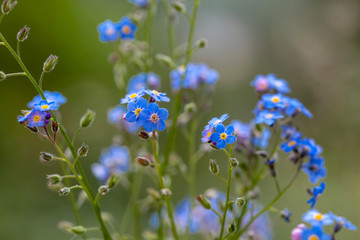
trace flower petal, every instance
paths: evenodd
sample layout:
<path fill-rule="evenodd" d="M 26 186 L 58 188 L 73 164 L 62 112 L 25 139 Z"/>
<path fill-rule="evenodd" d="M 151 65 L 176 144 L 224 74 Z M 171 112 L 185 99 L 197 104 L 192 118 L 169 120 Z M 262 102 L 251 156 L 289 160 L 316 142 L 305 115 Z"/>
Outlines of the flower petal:
<path fill-rule="evenodd" d="M 236 141 L 236 137 L 232 135 L 230 136 L 228 136 L 226 140 L 227 143 L 230 144 L 234 143 Z"/>
<path fill-rule="evenodd" d="M 226 129 L 225 133 L 228 135 L 230 135 L 234 133 L 234 127 L 231 125 L 229 125 Z"/>
<path fill-rule="evenodd" d="M 168 117 L 168 110 L 164 109 L 166 108 L 161 108 L 160 110 L 159 108 L 158 115 L 161 120 L 166 120 Z"/>
<path fill-rule="evenodd" d="M 144 128 L 146 132 L 150 132 L 154 131 L 156 126 L 155 125 L 153 122 L 149 121 L 145 121 L 144 126 Z"/>
<path fill-rule="evenodd" d="M 134 122 L 138 119 L 135 118 L 137 118 L 136 114 L 132 111 L 128 112 L 125 116 L 126 120 L 129 122 Z"/>
<path fill-rule="evenodd" d="M 210 137 L 210 140 L 214 142 L 217 142 L 220 138 L 220 134 L 218 133 L 212 133 Z"/>
<path fill-rule="evenodd" d="M 156 129 L 160 131 L 163 131 L 166 127 L 166 125 L 164 120 L 159 120 L 156 124 Z"/>
<path fill-rule="evenodd" d="M 225 129 L 224 125 L 220 124 L 216 126 L 216 132 L 221 133 L 222 133 L 226 130 Z"/>
<path fill-rule="evenodd" d="M 159 110 L 159 106 L 155 103 L 150 103 L 148 106 L 148 110 L 152 113 L 157 113 Z"/>
<path fill-rule="evenodd" d="M 216 145 L 219 149 L 221 149 L 225 148 L 226 144 L 226 141 L 224 140 L 219 140 Z"/>

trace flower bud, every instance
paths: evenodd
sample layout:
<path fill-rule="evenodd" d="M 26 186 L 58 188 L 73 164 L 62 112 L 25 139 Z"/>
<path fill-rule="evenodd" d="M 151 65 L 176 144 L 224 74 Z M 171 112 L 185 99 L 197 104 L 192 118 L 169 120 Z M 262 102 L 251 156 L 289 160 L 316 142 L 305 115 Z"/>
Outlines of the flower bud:
<path fill-rule="evenodd" d="M 239 207 L 241 207 L 245 205 L 246 204 L 246 200 L 245 197 L 240 197 L 236 199 L 236 205 Z"/>
<path fill-rule="evenodd" d="M 139 138 L 143 140 L 147 140 L 149 138 L 149 134 L 145 131 L 141 131 L 137 134 Z"/>
<path fill-rule="evenodd" d="M 69 195 L 71 191 L 70 188 L 66 187 L 62 188 L 59 190 L 59 195 L 61 196 L 65 196 Z"/>
<path fill-rule="evenodd" d="M 1 10 L 3 14 L 7 14 L 14 8 L 17 3 L 17 1 L 12 2 L 12 0 L 4 0 L 1 7 Z"/>
<path fill-rule="evenodd" d="M 200 48 L 205 48 L 207 45 L 207 40 L 205 39 L 201 39 L 196 42 L 196 46 Z"/>
<path fill-rule="evenodd" d="M 160 199 L 160 195 L 159 192 L 154 189 L 150 188 L 149 189 L 148 187 L 147 192 L 149 195 L 150 196 L 156 201 L 158 201 Z"/>
<path fill-rule="evenodd" d="M 80 235 L 85 233 L 86 231 L 86 230 L 83 226 L 77 225 L 79 226 L 75 226 L 70 229 L 70 233 L 71 231 L 72 233 Z"/>
<path fill-rule="evenodd" d="M 2 81 L 6 79 L 6 74 L 4 72 L 0 71 L 0 81 Z"/>
<path fill-rule="evenodd" d="M 209 168 L 211 172 L 215 175 L 217 175 L 219 172 L 219 167 L 215 160 L 211 159 L 210 158 L 209 164 Z"/>
<path fill-rule="evenodd" d="M 113 174 L 112 174 L 107 181 L 107 185 L 109 189 L 113 188 L 117 183 L 119 180 L 119 176 L 117 176 Z"/>
<path fill-rule="evenodd" d="M 83 157 L 87 156 L 89 150 L 89 146 L 83 143 L 82 145 L 78 150 L 78 155 L 79 157 Z"/>
<path fill-rule="evenodd" d="M 184 13 L 186 12 L 186 8 L 184 4 L 185 3 L 183 3 L 179 1 L 174 1 L 176 2 L 172 2 L 172 6 L 175 10 L 179 12 Z"/>
<path fill-rule="evenodd" d="M 168 67 L 172 67 L 176 65 L 175 64 L 172 59 L 168 56 L 162 54 L 158 54 L 157 53 L 156 58 L 159 63 Z"/>
<path fill-rule="evenodd" d="M 47 175 L 47 178 L 49 185 L 54 185 L 62 181 L 62 177 L 60 175 L 56 174 L 51 174 L 53 175 Z"/>
<path fill-rule="evenodd" d="M 210 209 L 212 208 L 211 205 L 210 201 L 205 197 L 203 195 L 199 194 L 196 198 L 199 203 L 206 209 Z"/>
<path fill-rule="evenodd" d="M 80 127 L 84 128 L 88 127 L 92 124 L 95 119 L 95 114 L 96 116 L 95 112 L 91 110 L 87 110 L 87 111 L 82 117 L 80 121 Z"/>
<path fill-rule="evenodd" d="M 55 67 L 58 61 L 58 57 L 54 55 L 50 55 L 44 63 L 43 67 L 43 71 L 46 72 L 51 72 Z"/>
<path fill-rule="evenodd" d="M 195 103 L 191 102 L 192 103 L 189 103 L 184 106 L 185 112 L 190 113 L 196 112 L 197 111 L 197 107 Z"/>
<path fill-rule="evenodd" d="M 24 26 L 17 34 L 17 40 L 20 42 L 22 42 L 26 40 L 29 34 L 30 30 L 31 29 L 26 26 Z"/>
<path fill-rule="evenodd" d="M 53 160 L 53 155 L 49 153 L 45 152 L 40 152 L 40 160 L 44 162 L 48 162 Z"/>
<path fill-rule="evenodd" d="M 236 158 L 230 158 L 229 160 L 232 167 L 234 168 L 238 166 L 239 164 L 239 163 Z"/>
<path fill-rule="evenodd" d="M 105 195 L 108 191 L 109 193 L 109 186 L 107 185 L 103 185 L 98 188 L 98 191 L 101 195 Z"/>
<path fill-rule="evenodd" d="M 161 188 L 161 194 L 164 196 L 170 196 L 172 194 L 171 190 L 167 188 L 163 188 L 162 190 Z"/>
<path fill-rule="evenodd" d="M 58 122 L 52 122 L 52 124 L 51 129 L 53 133 L 57 133 L 59 130 L 59 126 Z"/>
<path fill-rule="evenodd" d="M 150 160 L 148 158 L 144 157 L 138 157 L 137 156 L 136 161 L 140 166 L 144 166 L 145 167 L 150 165 Z"/>
<path fill-rule="evenodd" d="M 228 233 L 232 233 L 236 231 L 236 226 L 235 221 L 232 221 L 230 225 L 229 225 L 227 229 Z"/>

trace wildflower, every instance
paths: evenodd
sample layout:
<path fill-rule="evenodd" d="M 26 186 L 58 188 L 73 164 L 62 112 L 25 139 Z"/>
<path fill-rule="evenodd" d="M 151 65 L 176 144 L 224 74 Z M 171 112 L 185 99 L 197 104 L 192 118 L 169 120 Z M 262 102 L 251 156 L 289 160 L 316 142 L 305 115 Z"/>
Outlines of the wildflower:
<path fill-rule="evenodd" d="M 134 4 L 139 7 L 145 7 L 149 4 L 150 0 L 130 0 L 128 1 Z"/>
<path fill-rule="evenodd" d="M 302 165 L 302 170 L 307 174 L 308 174 L 310 182 L 313 184 L 317 183 L 319 179 L 324 178 L 326 177 L 327 171 L 324 165 L 324 161 L 322 157 L 318 157 L 316 158 L 311 158 L 309 162 Z"/>
<path fill-rule="evenodd" d="M 129 151 L 127 147 L 113 145 L 104 152 L 100 157 L 99 162 L 92 165 L 92 171 L 95 177 L 100 181 L 105 182 L 110 176 L 112 174 L 118 175 L 127 172 L 130 167 L 130 156 Z"/>
<path fill-rule="evenodd" d="M 266 123 L 267 125 L 272 126 L 275 122 L 276 120 L 285 117 L 278 111 L 274 111 L 272 112 L 268 110 L 262 110 L 255 118 L 255 120 L 254 120 L 256 124 Z"/>
<path fill-rule="evenodd" d="M 147 82 L 148 88 L 153 89 L 158 89 L 160 86 L 160 79 L 158 75 L 154 73 L 150 72 L 147 75 Z"/>
<path fill-rule="evenodd" d="M 283 150 L 287 153 L 288 153 L 292 151 L 297 147 L 300 142 L 301 144 L 301 133 L 299 134 L 293 134 L 292 139 L 291 137 L 290 141 L 282 143 L 280 147 Z"/>
<path fill-rule="evenodd" d="M 160 80 L 159 76 L 154 73 L 150 72 L 151 73 L 141 73 L 134 76 L 130 78 L 128 86 L 128 92 L 131 93 L 137 92 L 142 89 L 147 89 L 149 88 L 156 89 L 158 88 L 160 84 Z"/>
<path fill-rule="evenodd" d="M 137 29 L 137 28 L 136 24 L 133 23 L 130 18 L 125 16 L 117 23 L 116 24 L 116 29 L 119 33 L 122 40 L 133 40 L 135 37 L 135 33 Z"/>
<path fill-rule="evenodd" d="M 197 68 L 199 81 L 201 83 L 205 83 L 209 85 L 215 84 L 217 81 L 219 77 L 219 73 L 216 70 L 212 69 L 207 65 L 203 63 L 199 63 L 201 64 L 198 64 L 198 70 Z"/>
<path fill-rule="evenodd" d="M 237 120 L 233 120 L 230 124 L 234 127 L 234 134 L 237 138 L 237 140 L 240 144 L 247 145 L 251 138 L 251 129 L 250 125 Z"/>
<path fill-rule="evenodd" d="M 116 28 L 116 24 L 115 24 L 110 20 L 106 20 L 106 21 L 100 24 L 99 24 L 97 28 L 100 35 L 100 40 L 103 42 L 112 42 L 118 40 L 119 36 L 119 34 Z"/>
<path fill-rule="evenodd" d="M 143 89 L 139 90 L 138 92 L 134 93 L 130 93 L 125 96 L 126 97 L 121 99 L 121 104 L 133 102 L 135 102 L 140 98 L 144 96 L 145 94 Z"/>
<path fill-rule="evenodd" d="M 234 132 L 234 127 L 231 125 L 229 125 L 225 130 L 225 126 L 221 124 L 220 124 L 215 127 L 216 132 L 211 134 L 210 138 L 211 140 L 212 141 L 216 143 L 216 147 L 220 149 L 221 149 L 225 148 L 227 144 L 232 144 L 236 141 L 236 137 L 232 135 Z"/>
<path fill-rule="evenodd" d="M 173 91 L 178 91 L 182 85 L 182 77 L 186 70 L 184 66 L 179 66 L 179 67 L 175 69 L 170 72 L 171 84 L 171 88 L 172 86 Z"/>
<path fill-rule="evenodd" d="M 169 102 L 170 100 L 166 95 L 166 93 L 161 93 L 155 90 L 144 90 L 145 93 L 150 96 L 154 99 L 159 102 L 161 101 L 165 102 Z"/>
<path fill-rule="evenodd" d="M 21 124 L 28 121 L 28 117 L 31 112 L 30 110 L 24 110 L 22 111 L 23 115 L 24 116 L 19 115 L 17 118 L 18 122 Z"/>
<path fill-rule="evenodd" d="M 59 106 L 66 103 L 67 100 L 61 93 L 57 92 L 44 91 L 44 95 L 46 99 L 49 103 L 52 102 Z M 27 105 L 28 108 L 34 108 L 35 104 L 38 104 L 43 100 L 41 96 L 39 95 L 35 96 Z"/>
<path fill-rule="evenodd" d="M 309 139 L 305 137 L 301 142 L 301 152 L 302 156 L 306 156 L 315 157 L 322 153 L 323 150 L 321 146 L 316 144 L 315 140 L 311 139 Z"/>
<path fill-rule="evenodd" d="M 210 138 L 213 132 L 213 127 L 212 125 L 209 125 L 205 126 L 205 127 L 202 133 L 203 138 L 202 136 L 201 140 L 203 143 L 211 141 L 210 140 Z"/>
<path fill-rule="evenodd" d="M 273 74 L 268 74 L 271 75 L 270 88 L 275 90 L 279 93 L 289 93 L 290 91 L 290 89 L 288 85 L 287 81 L 284 81 L 286 80 L 275 78 L 277 77 Z"/>
<path fill-rule="evenodd" d="M 325 182 L 322 182 L 318 187 L 314 187 L 313 192 L 312 190 L 312 195 L 313 197 L 306 202 L 309 204 L 311 204 L 311 208 L 314 208 L 315 205 L 319 196 L 323 193 L 326 187 L 326 186 Z"/>
<path fill-rule="evenodd" d="M 145 98 L 141 98 L 136 102 L 130 102 L 127 107 L 128 109 L 128 113 L 125 115 L 125 119 L 129 122 L 135 122 L 139 125 L 142 125 L 143 123 L 140 117 L 140 113 L 145 109 L 147 108 L 147 100 L 143 99 Z"/>
<path fill-rule="evenodd" d="M 285 219 L 284 220 L 287 222 L 290 222 L 290 218 L 292 214 L 292 213 L 288 211 L 289 210 L 285 208 L 285 210 L 284 208 L 281 212 L 281 217 Z"/>
<path fill-rule="evenodd" d="M 190 198 L 186 198 L 180 202 L 177 206 L 175 212 L 175 221 L 177 226 L 180 231 L 184 233 L 189 226 L 190 233 L 194 234 L 197 230 L 196 225 L 195 227 L 193 223 L 192 225 L 191 216 L 191 211 L 192 211 L 191 207 L 191 203 Z"/>
<path fill-rule="evenodd" d="M 163 131 L 166 127 L 165 120 L 167 119 L 168 115 L 168 111 L 164 108 L 159 109 L 159 106 L 155 103 L 150 103 L 147 108 L 147 109 L 142 110 L 140 113 L 140 118 L 144 123 L 144 127 L 145 131 L 150 132 L 154 131 L 156 129 L 160 131 Z"/>
<path fill-rule="evenodd" d="M 48 124 L 48 120 L 50 119 L 51 115 L 49 117 L 49 113 L 41 111 L 37 109 L 33 109 L 28 115 L 27 118 L 28 126 L 31 127 L 42 127 Z"/>
<path fill-rule="evenodd" d="M 40 101 L 37 105 L 36 103 L 34 106 L 34 108 L 40 110 L 40 111 L 44 111 L 57 110 L 59 107 L 59 105 L 56 105 L 55 102 L 48 102 L 45 100 Z"/>
<path fill-rule="evenodd" d="M 277 108 L 281 108 L 279 109 L 285 108 L 285 100 L 286 98 L 281 94 L 266 94 L 261 97 L 263 98 L 261 98 L 264 103 L 264 107 L 268 109 Z"/>
<path fill-rule="evenodd" d="M 340 229 L 344 227 L 350 230 L 356 231 L 357 229 L 357 227 L 350 222 L 350 221 L 343 217 L 338 216 L 334 214 L 331 212 L 329 212 L 329 216 L 336 222 L 335 231 L 336 232 L 340 231 Z"/>
<path fill-rule="evenodd" d="M 311 229 L 307 228 L 303 229 L 301 236 L 301 240 L 331 240 L 331 236 L 323 232 L 322 228 L 319 226 L 313 226 L 313 228 Z"/>
<path fill-rule="evenodd" d="M 254 77 L 256 78 L 252 81 L 250 83 L 251 86 L 254 87 L 257 92 L 262 92 L 266 91 L 270 89 L 270 80 L 269 78 L 270 74 L 266 76 L 262 75 L 258 75 Z"/>
<path fill-rule="evenodd" d="M 319 211 L 315 209 L 312 209 L 303 215 L 302 220 L 311 224 L 314 226 L 314 225 L 319 226 L 331 225 L 333 222 L 332 218 L 327 214 L 321 214 Z"/>
<path fill-rule="evenodd" d="M 287 100 L 285 104 L 286 106 L 285 110 L 284 108 L 284 113 L 288 116 L 295 116 L 300 113 L 301 113 L 310 118 L 314 117 L 313 116 L 309 110 L 297 99 L 292 98 L 288 98 L 285 100 Z"/>
<path fill-rule="evenodd" d="M 139 124 L 138 126 L 135 122 L 131 123 L 127 121 L 124 121 L 124 117 L 127 112 L 127 109 L 120 105 L 118 105 L 114 108 L 109 110 L 108 113 L 108 120 L 110 123 L 120 127 L 128 131 L 129 132 L 134 132 L 138 130 L 139 128 Z"/>
<path fill-rule="evenodd" d="M 261 135 L 259 136 L 254 136 L 252 140 L 252 144 L 256 147 L 258 147 L 262 149 L 264 149 L 268 146 L 268 142 L 271 136 L 271 131 L 269 129 L 265 128 L 261 133 Z"/>
<path fill-rule="evenodd" d="M 215 127 L 220 124 L 224 122 L 229 116 L 228 114 L 223 114 L 220 118 L 216 118 L 216 117 L 211 119 L 208 123 L 208 124 L 213 126 Z"/>
<path fill-rule="evenodd" d="M 304 229 L 306 229 L 306 225 L 304 224 L 299 224 L 298 226 L 291 231 L 291 236 L 292 240 L 302 240 L 301 236 Z"/>
<path fill-rule="evenodd" d="M 297 138 L 302 135 L 301 133 L 297 131 L 296 127 L 291 126 L 287 125 L 285 125 L 281 127 L 282 129 L 281 137 L 284 139 L 288 140 L 290 139 Z"/>

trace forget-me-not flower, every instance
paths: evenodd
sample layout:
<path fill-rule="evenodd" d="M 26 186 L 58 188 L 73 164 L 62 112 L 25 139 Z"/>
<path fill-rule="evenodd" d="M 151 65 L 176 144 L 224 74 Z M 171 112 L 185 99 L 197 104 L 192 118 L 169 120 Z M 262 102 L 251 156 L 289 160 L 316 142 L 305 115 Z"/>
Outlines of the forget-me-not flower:
<path fill-rule="evenodd" d="M 44 91 L 44 95 L 47 101 L 50 102 L 55 102 L 55 105 L 61 105 L 66 103 L 67 99 L 60 93 L 55 91 L 53 92 L 48 91 Z M 34 108 L 35 104 L 38 104 L 43 100 L 41 96 L 39 95 L 35 96 L 27 105 L 28 108 Z"/>
<path fill-rule="evenodd" d="M 129 123 L 135 122 L 139 125 L 142 125 L 143 123 L 142 119 L 140 118 L 140 114 L 143 110 L 147 108 L 147 100 L 143 99 L 145 98 L 141 98 L 134 102 L 129 102 L 127 106 L 128 112 L 125 116 L 125 118 Z"/>
<path fill-rule="evenodd" d="M 131 21 L 131 20 L 129 17 L 125 16 L 117 23 L 116 24 L 116 28 L 120 35 L 120 38 L 123 40 L 133 40 L 135 37 L 135 33 L 137 29 L 137 27 L 135 23 Z"/>
<path fill-rule="evenodd" d="M 100 40 L 103 42 L 112 42 L 118 40 L 119 36 L 119 33 L 116 28 L 116 24 L 114 23 L 110 20 L 106 20 L 106 21 L 100 24 L 99 24 L 97 28 L 100 35 Z"/>
<path fill-rule="evenodd" d="M 314 208 L 315 205 L 319 196 L 323 193 L 326 187 L 326 186 L 325 182 L 320 182 L 322 183 L 318 186 L 315 186 L 313 190 L 312 191 L 312 195 L 313 197 L 306 202 L 309 204 L 311 204 L 311 208 Z"/>
<path fill-rule="evenodd" d="M 151 90 L 147 89 L 148 90 L 144 90 L 145 93 L 150 96 L 156 101 L 159 102 L 163 101 L 164 102 L 169 102 L 170 100 L 166 95 L 166 93 L 162 93 L 155 90 Z"/>
<path fill-rule="evenodd" d="M 48 102 L 45 100 L 40 101 L 37 105 L 36 103 L 34 106 L 34 108 L 40 110 L 40 111 L 44 111 L 57 110 L 59 107 L 59 105 L 56 105 L 55 102 Z"/>
<path fill-rule="evenodd" d="M 147 108 L 147 109 L 142 110 L 140 113 L 140 118 L 142 122 L 143 120 L 145 131 L 150 132 L 154 131 L 155 129 L 159 131 L 163 131 L 166 127 L 165 121 L 168 117 L 168 111 L 164 108 L 159 108 L 159 106 L 155 103 L 150 103 Z"/>
<path fill-rule="evenodd" d="M 236 140 L 236 138 L 237 137 L 233 136 L 234 131 L 234 127 L 231 125 L 225 128 L 225 126 L 221 124 L 220 124 L 215 127 L 216 132 L 212 133 L 210 137 L 210 140 L 215 143 L 217 148 L 221 149 L 225 148 L 227 144 L 233 144 Z"/>
<path fill-rule="evenodd" d="M 327 171 L 324 165 L 324 159 L 321 157 L 317 157 L 315 158 L 311 158 L 309 162 L 305 163 L 302 165 L 302 169 L 309 177 L 309 179 L 312 184 L 316 184 L 319 180 L 326 177 Z"/>

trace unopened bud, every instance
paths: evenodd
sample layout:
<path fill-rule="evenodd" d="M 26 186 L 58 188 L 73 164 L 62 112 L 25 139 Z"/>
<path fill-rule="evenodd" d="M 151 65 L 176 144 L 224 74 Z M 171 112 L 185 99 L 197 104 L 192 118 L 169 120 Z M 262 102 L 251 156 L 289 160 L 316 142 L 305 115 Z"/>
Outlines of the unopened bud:
<path fill-rule="evenodd" d="M 148 187 L 147 192 L 149 195 L 150 196 L 155 200 L 156 200 L 156 201 L 160 199 L 160 195 L 159 192 L 154 189 L 150 188 L 149 189 Z"/>
<path fill-rule="evenodd" d="M 172 59 L 168 56 L 162 54 L 158 54 L 157 53 L 156 58 L 159 63 L 168 67 L 172 67 L 176 65 L 175 64 Z"/>
<path fill-rule="evenodd" d="M 52 122 L 52 124 L 51 129 L 53 133 L 57 133 L 59 130 L 59 126 L 58 122 Z"/>
<path fill-rule="evenodd" d="M 17 3 L 17 1 L 12 2 L 12 0 L 4 0 L 1 7 L 1 10 L 3 14 L 7 14 L 14 8 Z"/>
<path fill-rule="evenodd" d="M 71 191 L 70 188 L 66 187 L 62 188 L 59 190 L 59 195 L 61 196 L 65 196 L 69 195 Z"/>
<path fill-rule="evenodd" d="M 86 231 L 86 229 L 82 226 L 78 225 L 80 226 L 75 226 L 70 229 L 70 233 L 71 231 L 72 233 L 80 235 L 85 233 Z"/>
<path fill-rule="evenodd" d="M 46 72 L 51 72 L 55 67 L 58 61 L 58 57 L 54 55 L 50 55 L 44 63 L 43 67 L 43 71 Z"/>
<path fill-rule="evenodd" d="M 211 159 L 210 158 L 209 164 L 209 168 L 211 172 L 215 175 L 217 175 L 219 172 L 219 167 L 215 160 Z"/>
<path fill-rule="evenodd" d="M 17 36 L 17 40 L 20 42 L 22 42 L 26 40 L 29 34 L 30 30 L 31 29 L 26 26 L 25 26 L 18 32 Z"/>
<path fill-rule="evenodd" d="M 0 71 L 0 81 L 2 81 L 6 79 L 6 74 L 4 72 Z"/>
<path fill-rule="evenodd" d="M 206 209 L 210 209 L 212 208 L 211 205 L 210 201 L 205 197 L 203 195 L 199 194 L 196 198 L 199 203 Z"/>
<path fill-rule="evenodd" d="M 196 42 L 196 46 L 200 48 L 203 48 L 207 46 L 207 40 L 205 39 L 201 39 Z"/>
<path fill-rule="evenodd" d="M 234 168 L 238 166 L 239 164 L 239 163 L 236 158 L 230 158 L 229 160 L 232 167 Z"/>
<path fill-rule="evenodd" d="M 40 152 L 40 160 L 46 162 L 48 162 L 53 160 L 53 155 L 49 153 L 45 152 Z"/>
<path fill-rule="evenodd" d="M 136 161 L 140 166 L 144 166 L 145 167 L 150 165 L 150 160 L 148 158 L 144 157 L 138 157 L 137 156 Z"/>
<path fill-rule="evenodd" d="M 47 175 L 47 179 L 49 183 L 49 185 L 54 185 L 62 181 L 62 177 L 60 175 L 56 174 L 51 174 L 53 175 Z"/>
<path fill-rule="evenodd" d="M 113 174 L 112 174 L 107 181 L 107 185 L 109 189 L 113 188 L 117 183 L 119 180 L 119 176 L 117 176 Z"/>
<path fill-rule="evenodd" d="M 171 190 L 167 188 L 163 188 L 162 190 L 161 188 L 161 194 L 164 196 L 170 196 L 172 194 Z"/>
<path fill-rule="evenodd" d="M 191 102 L 193 103 L 189 103 L 184 106 L 185 112 L 190 113 L 196 112 L 197 111 L 197 107 L 195 103 Z"/>
<path fill-rule="evenodd" d="M 107 185 L 103 185 L 98 188 L 98 192 L 102 195 L 104 195 L 109 192 L 109 186 Z"/>
<path fill-rule="evenodd" d="M 36 127 L 32 127 L 26 126 L 27 129 L 33 133 L 38 133 L 38 128 Z"/>
<path fill-rule="evenodd" d="M 87 156 L 89 150 L 89 146 L 83 143 L 82 145 L 78 150 L 78 155 L 79 157 L 83 157 Z"/>
<path fill-rule="evenodd" d="M 172 6 L 175 10 L 179 12 L 184 13 L 186 12 L 186 8 L 184 4 L 185 3 L 183 3 L 179 1 L 174 1 L 176 2 L 172 2 Z"/>
<path fill-rule="evenodd" d="M 227 231 L 229 232 L 227 233 L 232 233 L 236 231 L 236 225 L 235 221 L 232 221 L 230 225 L 229 224 Z"/>
<path fill-rule="evenodd" d="M 236 199 L 236 205 L 239 207 L 241 207 L 245 205 L 246 204 L 246 200 L 245 197 L 240 197 Z"/>
<path fill-rule="evenodd" d="M 138 137 L 143 140 L 147 140 L 149 138 L 149 134 L 145 131 L 141 131 L 138 133 Z"/>
<path fill-rule="evenodd" d="M 57 226 L 58 226 L 59 229 L 67 231 L 74 226 L 74 224 L 68 221 L 60 221 Z"/>
<path fill-rule="evenodd" d="M 95 112 L 91 110 L 87 110 L 87 111 L 82 117 L 80 121 L 80 127 L 84 128 L 88 127 L 92 124 L 95 119 L 95 114 L 96 116 Z"/>

